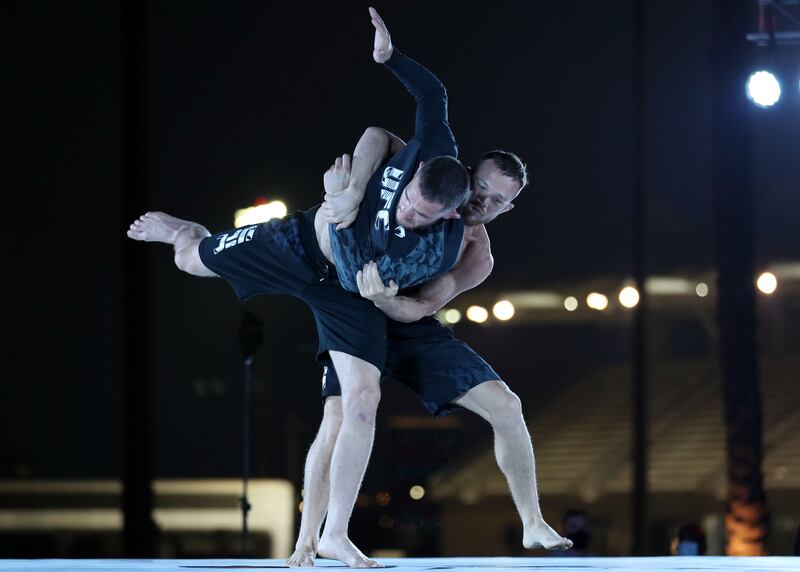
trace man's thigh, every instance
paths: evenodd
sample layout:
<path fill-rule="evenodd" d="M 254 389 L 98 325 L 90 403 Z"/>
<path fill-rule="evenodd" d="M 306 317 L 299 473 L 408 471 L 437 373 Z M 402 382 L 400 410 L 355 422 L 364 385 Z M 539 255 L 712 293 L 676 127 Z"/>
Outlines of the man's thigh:
<path fill-rule="evenodd" d="M 298 296 L 307 285 L 319 279 L 317 273 L 307 260 L 300 235 L 300 219 L 294 215 L 263 223 L 234 229 L 209 236 L 200 241 L 197 252 L 198 258 L 208 270 L 225 279 L 232 287 L 242 301 L 256 294 L 281 293 Z"/>
<path fill-rule="evenodd" d="M 311 308 L 315 318 L 319 341 L 317 356 L 318 361 L 332 370 L 333 363 L 329 352 L 339 352 L 353 357 L 374 367 L 374 378 L 378 378 L 385 365 L 387 345 L 385 316 L 370 301 L 343 289 L 336 279 L 328 279 L 306 287 L 301 297 Z M 359 362 L 347 363 L 347 367 L 355 366 Z"/>
<path fill-rule="evenodd" d="M 414 391 L 426 409 L 433 415 L 446 415 L 463 407 L 454 402 L 473 388 L 488 381 L 500 380 L 499 376 L 489 364 L 465 343 L 446 332 L 435 336 L 427 335 L 416 341 L 407 335 L 400 341 L 393 338 L 390 330 L 389 354 L 387 360 L 387 373 Z"/>

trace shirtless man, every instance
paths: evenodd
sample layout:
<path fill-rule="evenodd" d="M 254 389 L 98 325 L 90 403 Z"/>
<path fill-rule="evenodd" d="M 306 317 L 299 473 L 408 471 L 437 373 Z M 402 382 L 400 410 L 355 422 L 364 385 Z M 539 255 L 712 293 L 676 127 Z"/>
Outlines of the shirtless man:
<path fill-rule="evenodd" d="M 464 240 L 458 261 L 450 272 L 398 296 L 397 283 L 384 284 L 375 264 L 369 262 L 358 275 L 359 292 L 387 315 L 388 351 L 385 375 L 390 375 L 413 390 L 432 415 L 445 415 L 462 408 L 475 412 L 492 425 L 497 462 L 506 478 L 524 528 L 523 543 L 524 548 L 569 549 L 573 543 L 557 533 L 544 521 L 539 504 L 533 449 L 519 399 L 483 359 L 431 316 L 459 294 L 482 283 L 492 270 L 493 263 L 488 235 L 484 225 L 514 207 L 512 201 L 527 183 L 526 168 L 515 155 L 502 151 L 490 151 L 483 156 L 472 174 L 473 196 L 460 211 L 465 224 Z M 308 453 L 304 477 L 304 508 L 295 551 L 287 561 L 288 566 L 313 566 L 315 555 L 331 558 L 322 545 L 317 551 L 320 530 L 328 501 L 339 493 L 327 480 L 331 445 L 337 437 L 341 421 L 340 377 L 335 369 L 325 368 L 323 375 L 324 414 L 319 431 Z M 385 133 L 387 140 L 395 140 L 391 134 Z"/>
<path fill-rule="evenodd" d="M 493 426 L 497 463 L 505 475 L 524 528 L 522 545 L 527 548 L 543 547 L 550 550 L 568 550 L 573 543 L 559 535 L 544 521 L 539 504 L 532 445 L 518 398 L 483 359 L 431 316 L 457 295 L 478 285 L 491 273 L 493 263 L 488 235 L 484 225 L 514 207 L 513 200 L 527 184 L 526 168 L 515 154 L 492 150 L 483 156 L 472 174 L 472 196 L 460 212 L 466 226 L 457 264 L 449 272 L 399 296 L 397 283 L 392 280 L 385 286 L 378 264 L 366 263 L 356 277 L 360 294 L 387 315 L 388 353 L 384 375 L 390 374 L 413 390 L 431 414 L 442 415 L 462 407 L 478 414 Z M 323 373 L 324 414 L 320 429 L 308 453 L 304 477 L 304 508 L 295 551 L 287 561 L 288 566 L 313 566 L 316 555 L 333 558 L 319 538 L 326 507 L 340 492 L 327 478 L 333 444 L 337 441 L 341 424 L 340 372 L 327 366 Z M 326 181 L 326 221 L 341 228 L 351 224 L 361 196 L 358 189 L 337 187 L 334 180 Z M 388 29 L 375 11 L 370 10 L 376 31 L 374 58 L 391 57 L 393 49 Z M 373 144 L 364 152 L 369 155 L 386 148 L 393 152 L 402 147 L 403 142 L 388 132 L 372 129 Z M 382 162 L 380 158 L 371 156 L 361 164 Z M 376 141 L 384 136 L 383 145 Z"/>

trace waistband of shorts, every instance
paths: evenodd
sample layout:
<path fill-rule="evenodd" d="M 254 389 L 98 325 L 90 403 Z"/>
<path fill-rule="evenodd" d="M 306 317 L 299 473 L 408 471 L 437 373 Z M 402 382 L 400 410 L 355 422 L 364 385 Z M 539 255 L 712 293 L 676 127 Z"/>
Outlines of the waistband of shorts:
<path fill-rule="evenodd" d="M 330 263 L 321 251 L 316 235 L 315 224 L 314 226 L 315 216 L 320 206 L 320 204 L 306 211 L 299 211 L 294 215 L 299 219 L 300 236 L 304 249 L 307 262 L 320 274 L 321 280 L 332 277 L 336 277 L 335 266 Z"/>

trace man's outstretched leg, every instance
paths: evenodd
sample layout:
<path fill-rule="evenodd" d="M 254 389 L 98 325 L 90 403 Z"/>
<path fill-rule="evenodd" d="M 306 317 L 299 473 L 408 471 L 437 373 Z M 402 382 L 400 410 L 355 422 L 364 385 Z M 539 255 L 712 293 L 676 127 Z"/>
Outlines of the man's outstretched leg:
<path fill-rule="evenodd" d="M 373 365 L 361 359 L 340 352 L 330 351 L 331 356 L 342 388 L 342 420 L 331 459 L 330 474 L 330 494 L 326 523 L 319 545 L 318 556 L 342 561 L 350 567 L 380 567 L 378 563 L 366 557 L 348 538 L 348 524 L 369 458 L 373 442 L 377 407 L 380 399 L 379 370 Z"/>
<path fill-rule="evenodd" d="M 205 238 L 210 236 L 210 232 L 201 225 L 191 221 L 183 220 L 161 212 L 148 212 L 140 217 L 131 224 L 126 236 L 135 240 L 150 242 L 160 242 L 173 245 L 175 252 L 175 262 L 179 269 L 196 276 L 212 277 L 217 275 L 205 266 L 201 261 L 198 248 L 200 242 Z"/>
<path fill-rule="evenodd" d="M 303 225 L 308 224 L 308 213 L 234 231 L 229 235 L 221 232 L 218 239 L 206 241 L 211 235 L 202 225 L 152 211 L 142 216 L 131 225 L 127 235 L 134 240 L 172 244 L 175 251 L 175 263 L 180 269 L 197 276 L 224 276 L 242 300 L 259 293 L 285 293 L 303 298 L 315 312 L 319 330 L 323 332 L 337 324 L 350 330 L 349 335 L 338 341 L 373 357 L 375 363 L 382 363 L 385 352 L 385 337 L 377 335 L 385 330 L 385 318 L 371 303 L 327 282 L 320 284 L 318 263 L 326 264 L 321 253 L 305 253 L 300 238 Z M 340 374 L 342 421 L 330 461 L 330 488 L 327 523 L 319 543 L 319 556 L 342 561 L 350 567 L 376 567 L 380 565 L 369 559 L 350 542 L 347 534 L 349 521 L 372 448 L 377 408 L 380 397 L 380 370 L 370 362 L 339 351 L 329 351 L 335 367 Z M 317 259 L 316 267 L 309 262 L 305 254 Z M 328 308 L 332 303 L 338 306 L 336 312 Z"/>
<path fill-rule="evenodd" d="M 544 521 L 541 512 L 535 475 L 535 463 L 531 439 L 523 416 L 519 399 L 503 381 L 484 381 L 453 402 L 481 416 L 491 424 L 494 432 L 494 440 L 496 459 L 508 482 L 511 493 L 524 527 L 523 544 L 524 548 L 537 548 L 542 547 L 549 550 L 564 550 L 570 548 L 572 544 L 570 540 L 562 537 Z"/>
<path fill-rule="evenodd" d="M 333 451 L 342 421 L 341 396 L 330 396 L 325 401 L 323 419 L 316 437 L 309 450 L 305 465 L 303 490 L 304 490 L 300 529 L 294 552 L 286 562 L 287 567 L 304 567 L 313 566 L 319 545 L 320 529 L 328 508 L 330 487 L 330 464 Z"/>

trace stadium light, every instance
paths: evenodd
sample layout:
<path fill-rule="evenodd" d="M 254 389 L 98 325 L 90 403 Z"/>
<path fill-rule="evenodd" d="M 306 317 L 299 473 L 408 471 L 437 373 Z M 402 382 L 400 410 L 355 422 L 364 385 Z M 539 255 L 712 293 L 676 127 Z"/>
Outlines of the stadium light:
<path fill-rule="evenodd" d="M 596 310 L 601 311 L 605 310 L 608 306 L 608 298 L 604 295 L 600 293 L 593 292 L 588 295 L 586 299 L 587 306 L 592 309 Z"/>
<path fill-rule="evenodd" d="M 769 108 L 779 101 L 781 94 L 781 87 L 776 77 L 771 72 L 764 70 L 760 70 L 753 73 L 749 78 L 746 85 L 746 89 L 747 97 L 757 106 L 763 108 Z"/>
<path fill-rule="evenodd" d="M 468 308 L 466 314 L 468 319 L 474 322 L 478 323 L 482 323 L 487 320 L 489 315 L 487 310 L 481 306 L 473 305 Z"/>
<path fill-rule="evenodd" d="M 763 293 L 768 295 L 774 293 L 777 288 L 777 278 L 773 273 L 769 272 L 763 272 L 759 277 L 757 281 L 757 286 L 759 290 Z"/>
<path fill-rule="evenodd" d="M 449 308 L 444 313 L 444 321 L 449 324 L 454 324 L 458 323 L 461 319 L 461 312 L 454 308 Z"/>
<path fill-rule="evenodd" d="M 637 289 L 631 286 L 627 286 L 621 290 L 618 296 L 619 301 L 624 307 L 629 308 L 633 308 L 639 303 L 640 297 L 639 293 Z"/>
<path fill-rule="evenodd" d="M 510 301 L 506 300 L 502 300 L 493 305 L 493 313 L 496 318 L 500 320 L 506 321 L 513 317 L 515 310 L 514 305 Z"/>
<path fill-rule="evenodd" d="M 254 206 L 236 210 L 234 217 L 234 226 L 237 228 L 244 226 L 265 222 L 273 218 L 283 218 L 287 213 L 287 206 L 281 201 L 275 201 L 267 202 L 261 199 Z"/>

